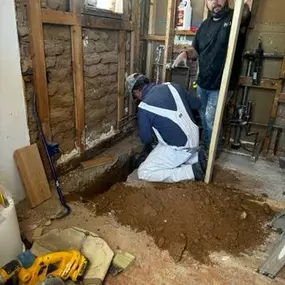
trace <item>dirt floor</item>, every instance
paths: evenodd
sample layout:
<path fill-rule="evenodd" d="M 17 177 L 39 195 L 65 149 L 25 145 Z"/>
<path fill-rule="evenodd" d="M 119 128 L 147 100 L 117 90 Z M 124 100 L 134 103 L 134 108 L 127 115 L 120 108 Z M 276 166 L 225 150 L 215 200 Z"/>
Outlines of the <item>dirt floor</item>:
<path fill-rule="evenodd" d="M 148 184 L 144 186 L 136 187 L 123 183 L 115 184 L 109 191 L 101 195 L 92 197 L 81 194 L 81 200 L 85 201 L 87 206 L 94 209 L 94 202 L 97 215 L 113 213 L 120 223 L 138 231 L 144 231 L 153 237 L 155 242 L 159 248 L 168 250 L 175 262 L 181 261 L 184 251 L 188 251 L 198 261 L 204 263 L 210 263 L 209 253 L 224 251 L 237 256 L 242 252 L 253 249 L 265 242 L 267 235 L 265 225 L 273 213 L 267 203 L 262 206 L 252 201 L 254 197 L 223 186 L 213 185 L 209 186 L 202 183 L 188 183 L 171 185 L 159 184 Z"/>
<path fill-rule="evenodd" d="M 215 183 L 210 186 L 201 183 L 163 184 L 155 184 L 132 181 L 115 185 L 108 191 L 99 195 L 96 187 L 97 196 L 93 194 L 90 188 L 85 188 L 86 192 L 72 193 L 66 196 L 73 211 L 69 216 L 61 220 L 50 221 L 51 217 L 58 211 L 59 206 L 55 191 L 53 198 L 34 209 L 29 209 L 28 203 L 24 201 L 17 205 L 17 210 L 22 233 L 32 242 L 35 238 L 35 232 L 43 234 L 55 228 L 64 228 L 73 226 L 80 227 L 98 234 L 107 242 L 114 252 L 121 250 L 129 252 L 136 256 L 136 262 L 124 273 L 116 277 L 107 276 L 104 285 L 144 285 L 183 285 L 187 284 L 196 285 L 220 284 L 231 285 L 241 284 L 246 285 L 255 284 L 259 285 L 280 284 L 285 284 L 284 280 L 280 278 L 273 280 L 256 273 L 256 269 L 260 266 L 267 256 L 276 235 L 267 231 L 266 225 L 273 213 L 266 203 L 260 198 L 244 193 L 242 181 L 249 181 L 247 190 L 262 186 L 260 181 L 251 180 L 237 170 L 215 169 Z M 73 184 L 78 180 L 77 176 L 70 173 L 63 182 L 66 189 L 72 189 L 68 185 Z M 90 171 L 82 173 L 82 181 L 92 181 L 94 175 Z M 231 188 L 226 186 L 234 184 Z"/>

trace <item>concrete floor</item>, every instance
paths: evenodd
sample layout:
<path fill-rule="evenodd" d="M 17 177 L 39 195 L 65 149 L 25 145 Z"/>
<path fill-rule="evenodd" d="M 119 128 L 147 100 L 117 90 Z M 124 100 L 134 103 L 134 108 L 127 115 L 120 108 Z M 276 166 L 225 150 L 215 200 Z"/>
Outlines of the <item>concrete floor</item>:
<path fill-rule="evenodd" d="M 278 201 L 283 202 L 285 201 L 285 169 L 280 169 L 278 160 L 274 159 L 268 160 L 260 159 L 256 162 L 254 162 L 248 157 L 243 156 L 225 152 L 223 152 L 220 157 L 217 161 L 217 165 L 223 169 L 231 171 L 236 178 L 231 181 L 228 178 L 226 182 L 227 185 L 236 187 L 242 190 L 245 190 L 253 193 L 257 195 L 268 195 L 268 198 L 274 200 Z M 220 183 L 223 179 L 223 177 L 218 177 Z"/>
<path fill-rule="evenodd" d="M 20 227 L 27 237 L 31 238 L 35 228 L 43 227 L 43 233 L 55 228 L 64 228 L 75 226 L 97 233 L 105 240 L 114 251 L 121 250 L 130 252 L 136 256 L 136 262 L 124 273 L 116 277 L 107 276 L 104 285 L 141 285 L 145 284 L 152 285 L 206 285 L 211 284 L 238 285 L 257 284 L 255 285 L 285 284 L 285 279 L 279 278 L 272 280 L 255 272 L 266 256 L 266 245 L 257 251 L 237 258 L 224 253 L 214 253 L 211 257 L 213 265 L 209 266 L 198 264 L 186 252 L 179 263 L 175 263 L 166 251 L 160 250 L 155 244 L 152 238 L 144 232 L 136 232 L 117 223 L 112 212 L 102 217 L 96 216 L 95 211 L 83 203 L 77 202 L 70 203 L 72 210 L 71 215 L 61 220 L 55 220 L 48 226 L 43 226 L 57 207 L 58 203 L 56 196 L 39 207 L 28 211 L 28 203 L 21 203 L 18 208 L 20 219 Z M 217 163 L 222 172 L 216 177 L 216 181 L 258 194 L 267 193 L 270 198 L 285 202 L 285 197 L 282 193 L 284 189 L 285 181 L 284 171 L 280 170 L 276 163 L 260 160 L 255 164 L 247 158 L 231 154 L 223 153 Z"/>

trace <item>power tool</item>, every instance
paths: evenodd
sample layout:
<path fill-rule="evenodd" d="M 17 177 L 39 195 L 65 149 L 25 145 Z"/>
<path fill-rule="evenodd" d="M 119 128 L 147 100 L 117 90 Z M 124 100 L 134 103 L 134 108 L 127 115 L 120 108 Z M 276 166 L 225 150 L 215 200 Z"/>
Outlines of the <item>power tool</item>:
<path fill-rule="evenodd" d="M 35 285 L 44 280 L 49 276 L 59 277 L 63 280 L 71 279 L 72 281 L 76 281 L 81 279 L 86 271 L 88 265 L 88 261 L 79 251 L 75 250 L 69 251 L 63 251 L 51 253 L 46 255 L 34 258 L 34 260 L 31 265 L 26 259 L 31 258 L 27 253 L 24 258 L 23 255 L 19 256 L 17 260 L 13 260 L 0 269 L 0 284 L 5 284 L 5 282 L 15 275 L 17 275 L 19 280 L 19 285 Z"/>

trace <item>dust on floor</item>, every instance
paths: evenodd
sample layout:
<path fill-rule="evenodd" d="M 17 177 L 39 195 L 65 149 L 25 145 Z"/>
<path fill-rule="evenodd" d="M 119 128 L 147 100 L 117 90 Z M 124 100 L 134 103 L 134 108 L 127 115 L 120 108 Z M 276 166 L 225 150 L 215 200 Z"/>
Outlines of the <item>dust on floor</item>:
<path fill-rule="evenodd" d="M 93 208 L 95 202 L 97 215 L 102 215 L 110 213 L 114 214 L 120 223 L 138 231 L 145 231 L 154 238 L 155 243 L 162 249 L 168 250 L 175 262 L 181 261 L 184 251 L 188 251 L 197 261 L 204 263 L 210 262 L 209 255 L 213 252 L 224 251 L 234 255 L 238 255 L 247 250 L 251 250 L 264 243 L 268 235 L 265 225 L 272 216 L 273 212 L 267 204 L 262 206 L 253 201 L 255 197 L 223 186 L 213 185 L 208 185 L 201 183 L 184 183 L 172 185 L 154 184 L 141 185 L 137 187 L 123 183 L 118 183 L 105 193 L 101 195 L 92 197 L 83 197 L 83 201 L 88 202 L 87 206 Z"/>
<path fill-rule="evenodd" d="M 263 246 L 260 251 L 239 257 L 234 257 L 225 253 L 212 254 L 211 259 L 215 262 L 211 266 L 204 265 L 195 261 L 188 252 L 184 253 L 183 258 L 180 262 L 175 263 L 167 251 L 158 248 L 151 237 L 145 232 L 137 232 L 117 222 L 114 214 L 110 213 L 103 216 L 97 216 L 95 213 L 95 207 L 90 207 L 83 203 L 79 202 L 71 202 L 72 213 L 62 220 L 55 220 L 48 226 L 44 226 L 44 233 L 56 228 L 65 228 L 73 226 L 82 228 L 99 234 L 109 245 L 116 252 L 119 250 L 130 252 L 136 256 L 136 262 L 125 272 L 116 277 L 108 276 L 103 284 L 108 285 L 173 285 L 183 285 L 187 284 L 196 285 L 206 285 L 219 284 L 236 285 L 240 284 L 245 285 L 262 285 L 285 284 L 284 280 L 278 278 L 273 280 L 256 273 L 256 269 L 265 257 L 265 253 L 262 253 L 267 249 Z M 40 223 L 42 224 L 47 220 L 51 209 L 57 209 L 57 203 L 56 199 L 52 199 L 44 204 L 44 212 L 42 207 L 38 207 L 32 210 L 29 216 L 23 216 L 20 223 L 22 231 L 32 234 L 30 226 Z M 25 207 L 21 207 L 20 212 L 26 212 Z"/>

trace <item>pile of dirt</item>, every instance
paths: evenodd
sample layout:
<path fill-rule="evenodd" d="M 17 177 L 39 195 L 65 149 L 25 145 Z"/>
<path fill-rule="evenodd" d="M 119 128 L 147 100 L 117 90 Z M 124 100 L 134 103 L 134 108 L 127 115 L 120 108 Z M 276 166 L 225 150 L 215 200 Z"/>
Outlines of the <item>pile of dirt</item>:
<path fill-rule="evenodd" d="M 203 263 L 210 263 L 209 254 L 216 251 L 225 251 L 234 255 L 238 255 L 246 250 L 255 248 L 265 242 L 267 235 L 265 224 L 273 214 L 267 203 L 263 206 L 252 201 L 255 197 L 219 185 L 207 185 L 202 183 L 168 184 L 146 184 L 149 186 L 134 187 L 124 183 L 120 183 L 113 186 L 110 190 L 103 194 L 92 198 L 96 205 L 96 214 L 101 215 L 111 212 L 116 215 L 119 222 L 139 231 L 145 231 L 152 236 L 159 247 L 167 250 L 176 262 L 180 261 L 185 250 L 189 252 L 197 260 Z"/>

